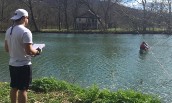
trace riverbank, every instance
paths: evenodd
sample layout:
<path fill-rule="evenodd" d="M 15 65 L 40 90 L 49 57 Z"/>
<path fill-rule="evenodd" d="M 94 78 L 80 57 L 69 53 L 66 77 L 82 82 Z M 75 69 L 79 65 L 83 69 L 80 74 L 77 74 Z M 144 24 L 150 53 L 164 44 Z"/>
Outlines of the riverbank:
<path fill-rule="evenodd" d="M 82 88 L 78 86 L 68 83 L 64 81 L 60 81 L 54 78 L 40 78 L 42 79 L 38 79 L 34 80 L 28 94 L 28 103 L 161 103 L 159 98 L 153 95 L 145 94 L 135 91 L 131 90 L 119 90 L 115 92 L 114 92 L 107 90 L 101 90 L 96 86 L 95 85 L 91 87 L 87 88 Z M 9 83 L 0 83 L 0 88 L 4 88 L 2 89 L 0 89 L 0 94 L 1 94 L 0 98 L 0 102 L 3 103 L 8 103 L 10 102 L 9 97 L 9 92 L 10 88 L 9 87 Z"/>
<path fill-rule="evenodd" d="M 156 31 L 152 32 L 142 32 L 128 31 L 40 31 L 40 33 L 57 33 L 72 34 L 172 34 L 170 33 L 158 31 L 154 32 Z"/>
<path fill-rule="evenodd" d="M 36 33 L 56 33 L 71 34 L 167 34 L 171 35 L 172 33 L 170 33 L 166 31 L 145 31 L 147 32 L 139 31 L 122 31 L 120 30 L 116 31 L 112 30 L 114 31 L 110 30 L 103 31 L 99 30 L 67 30 L 69 31 L 65 30 L 59 30 L 61 31 L 54 29 L 46 29 L 48 30 L 33 31 L 31 32 Z M 5 31 L 0 31 L 0 33 L 5 33 Z"/>

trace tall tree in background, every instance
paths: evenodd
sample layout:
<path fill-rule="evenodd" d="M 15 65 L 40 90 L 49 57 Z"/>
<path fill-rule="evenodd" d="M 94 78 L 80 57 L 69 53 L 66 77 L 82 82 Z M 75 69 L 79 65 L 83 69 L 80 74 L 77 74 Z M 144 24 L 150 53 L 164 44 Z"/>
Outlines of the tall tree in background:
<path fill-rule="evenodd" d="M 81 6 L 80 1 L 81 0 L 72 0 L 73 2 L 71 6 L 72 6 L 72 10 L 73 22 L 73 26 L 75 29 L 76 24 L 75 26 L 76 20 L 75 18 L 79 15 L 79 10 Z"/>
<path fill-rule="evenodd" d="M 113 10 L 111 8 L 113 5 L 111 1 L 112 0 L 103 0 L 100 2 L 100 6 L 101 5 L 104 16 L 103 17 L 105 25 L 105 29 L 109 28 L 108 27 L 109 22 L 110 20 L 109 21 L 110 17 L 110 10 Z"/>
<path fill-rule="evenodd" d="M 7 6 L 5 1 L 7 0 L 0 0 L 0 5 L 1 9 L 0 13 L 1 11 L 0 16 L 0 25 L 4 19 L 4 11 Z M 2 29 L 3 28 L 1 24 L 0 29 Z"/>
<path fill-rule="evenodd" d="M 5 9 L 7 5 L 4 4 L 6 4 L 5 1 L 7 0 L 0 0 L 1 10 L 1 20 L 0 21 L 3 20 L 4 16 L 4 9 Z"/>
<path fill-rule="evenodd" d="M 2 21 L 5 17 L 5 10 L 7 10 L 9 6 L 10 6 L 12 6 L 8 4 L 11 3 L 9 0 L 0 0 L 0 21 Z M 11 7 L 11 8 L 12 8 L 13 7 Z"/>
<path fill-rule="evenodd" d="M 171 0 L 167 0 L 168 10 L 168 19 L 167 26 L 168 24 L 167 30 L 170 34 L 171 30 L 172 27 L 171 26 L 171 16 L 172 10 L 171 12 L 172 1 Z"/>
<path fill-rule="evenodd" d="M 22 2 L 29 8 L 31 15 L 31 19 L 33 23 L 35 30 L 35 31 L 39 31 L 35 18 L 33 11 L 33 2 L 39 2 L 39 0 L 38 1 L 30 0 L 19 0 Z"/>
<path fill-rule="evenodd" d="M 105 29 L 109 28 L 108 27 L 108 25 L 111 21 L 112 16 L 115 4 L 120 3 L 118 2 L 122 2 L 119 0 L 101 0 L 100 2 L 100 6 L 103 12 L 101 12 L 105 15 L 103 17 L 105 25 Z"/>
<path fill-rule="evenodd" d="M 61 30 L 62 22 L 62 17 L 64 13 L 64 28 L 68 30 L 69 30 L 69 25 L 68 20 L 69 20 L 68 16 L 68 12 L 69 0 L 55 0 L 56 4 L 55 3 L 55 7 L 58 11 L 58 29 Z"/>
<path fill-rule="evenodd" d="M 62 0 L 63 5 L 64 9 L 65 22 L 65 29 L 69 30 L 68 17 L 68 0 Z"/>
<path fill-rule="evenodd" d="M 9 0 L 0 0 L 0 22 L 1 26 L 0 24 L 0 30 L 6 30 L 7 26 L 9 26 L 9 23 L 11 22 L 8 22 L 10 17 L 14 14 L 11 14 L 11 11 L 14 12 L 13 10 L 16 4 L 16 2 Z"/>
<path fill-rule="evenodd" d="M 58 28 L 60 32 L 61 28 L 61 23 L 62 25 L 61 20 L 61 10 L 62 6 L 61 8 L 62 3 L 61 0 L 56 0 L 56 5 L 57 3 L 56 7 L 58 12 Z"/>
<path fill-rule="evenodd" d="M 165 20 L 165 15 L 164 15 L 166 11 L 166 8 L 163 0 L 162 1 L 154 0 L 153 0 L 152 4 L 151 2 L 150 12 L 154 13 L 154 16 L 151 17 L 154 18 L 153 24 L 154 23 L 152 27 L 153 27 L 153 31 L 155 26 L 156 26 L 156 27 L 164 29 L 166 23 L 164 22 Z"/>
<path fill-rule="evenodd" d="M 93 1 L 91 0 L 80 0 L 80 2 L 84 5 L 92 12 L 96 15 L 98 14 L 96 13 L 92 4 Z M 104 32 L 106 30 L 105 26 L 101 19 L 98 19 L 100 23 L 101 27 L 103 30 Z"/>
<path fill-rule="evenodd" d="M 141 23 L 142 21 L 142 31 L 145 32 L 146 32 L 147 24 L 147 12 L 146 8 L 147 4 L 147 0 L 143 0 L 139 1 L 141 0 L 136 0 L 136 2 L 139 2 L 137 3 L 142 5 L 143 16 L 142 19 Z"/>
<path fill-rule="evenodd" d="M 142 23 L 143 27 L 143 32 L 146 32 L 147 25 L 147 21 L 146 16 L 147 18 L 146 14 L 147 16 L 146 12 L 146 8 L 147 0 L 142 0 L 141 2 L 143 9 L 143 19 Z"/>

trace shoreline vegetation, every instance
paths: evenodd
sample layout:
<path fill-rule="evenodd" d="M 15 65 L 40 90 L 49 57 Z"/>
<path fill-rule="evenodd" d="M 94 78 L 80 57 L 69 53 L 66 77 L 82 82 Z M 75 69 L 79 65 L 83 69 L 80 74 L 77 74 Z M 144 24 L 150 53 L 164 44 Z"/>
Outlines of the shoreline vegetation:
<path fill-rule="evenodd" d="M 88 88 L 82 88 L 76 85 L 68 83 L 64 81 L 58 80 L 52 77 L 43 77 L 45 78 L 41 78 L 33 80 L 32 85 L 28 92 L 28 103 L 161 103 L 159 97 L 151 94 L 145 94 L 137 91 L 131 90 L 126 90 L 110 91 L 106 89 L 101 90 L 100 88 L 95 85 L 92 86 Z M 10 90 L 9 83 L 4 82 L 0 82 L 0 102 L 3 103 L 8 103 L 10 102 L 9 93 Z"/>
<path fill-rule="evenodd" d="M 68 30 L 62 29 L 64 30 L 52 29 L 42 29 L 38 31 L 31 31 L 34 33 L 61 33 L 70 34 L 70 33 L 77 34 L 170 34 L 168 35 L 172 34 L 172 33 L 167 31 L 161 30 L 149 30 L 144 32 L 142 31 L 136 31 L 124 30 L 120 29 L 114 30 L 115 29 L 103 30 Z M 0 33 L 5 33 L 5 31 L 0 31 Z"/>

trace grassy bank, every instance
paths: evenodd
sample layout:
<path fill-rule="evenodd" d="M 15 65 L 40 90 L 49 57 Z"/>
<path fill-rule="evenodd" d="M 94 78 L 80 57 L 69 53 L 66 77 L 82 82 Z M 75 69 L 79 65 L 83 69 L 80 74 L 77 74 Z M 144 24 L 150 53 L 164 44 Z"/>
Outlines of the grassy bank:
<path fill-rule="evenodd" d="M 68 83 L 64 81 L 60 81 L 55 79 L 56 78 L 42 78 L 40 79 L 34 80 L 28 94 L 28 103 L 161 103 L 159 99 L 156 97 L 151 95 L 145 94 L 131 90 L 119 90 L 115 92 L 112 92 L 108 90 L 100 90 L 97 86 L 93 86 L 89 88 L 82 88 L 78 86 Z M 9 92 L 10 88 L 9 87 L 9 83 L 0 83 L 0 103 L 9 103 Z"/>
<path fill-rule="evenodd" d="M 160 30 L 153 30 L 155 31 L 151 30 L 153 31 L 149 30 L 144 32 L 142 31 L 132 31 L 118 28 L 117 30 L 112 29 L 104 30 L 106 31 L 100 30 L 67 30 L 63 29 L 65 30 L 60 30 L 60 31 L 56 29 L 42 29 L 38 32 L 45 33 L 63 33 L 67 34 L 67 33 L 82 34 L 172 34 L 166 31 Z"/>
<path fill-rule="evenodd" d="M 42 29 L 38 31 L 36 31 L 32 30 L 33 33 L 52 33 L 67 34 L 172 34 L 172 33 L 167 31 L 161 30 L 157 29 L 159 30 L 149 30 L 144 32 L 142 31 L 134 31 L 119 29 L 116 30 L 112 29 L 104 30 L 106 31 L 100 30 L 68 30 L 62 29 L 64 30 L 52 29 Z M 5 31 L 0 31 L 0 33 L 5 33 Z"/>

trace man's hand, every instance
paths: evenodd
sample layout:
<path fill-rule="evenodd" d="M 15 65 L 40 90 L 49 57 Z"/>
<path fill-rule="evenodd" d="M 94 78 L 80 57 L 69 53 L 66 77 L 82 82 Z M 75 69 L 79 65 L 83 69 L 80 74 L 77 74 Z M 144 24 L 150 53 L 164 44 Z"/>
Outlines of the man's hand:
<path fill-rule="evenodd" d="M 40 55 L 40 54 L 42 51 L 43 50 L 39 48 L 35 49 L 37 50 L 37 54 L 35 55 Z"/>

